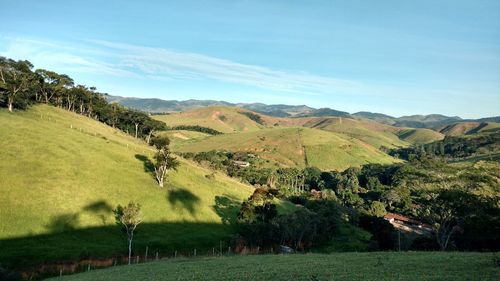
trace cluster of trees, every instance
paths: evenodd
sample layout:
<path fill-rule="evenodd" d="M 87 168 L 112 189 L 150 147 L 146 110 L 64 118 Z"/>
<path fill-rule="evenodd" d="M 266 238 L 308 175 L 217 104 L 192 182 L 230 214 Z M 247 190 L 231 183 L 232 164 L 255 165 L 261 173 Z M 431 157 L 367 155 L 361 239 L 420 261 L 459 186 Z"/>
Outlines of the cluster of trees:
<path fill-rule="evenodd" d="M 154 132 L 166 129 L 165 123 L 151 119 L 147 114 L 138 111 L 125 108 L 117 104 L 108 104 L 103 94 L 96 91 L 96 88 L 76 84 L 70 76 L 43 69 L 33 69 L 33 65 L 28 60 L 16 60 L 0 57 L 0 106 L 8 108 L 11 112 L 16 109 L 25 109 L 31 104 L 41 103 L 48 104 L 98 120 L 132 135 L 137 138 L 141 137 L 149 141 Z"/>
<path fill-rule="evenodd" d="M 500 148 L 500 131 L 495 132 L 466 136 L 448 136 L 441 140 L 426 144 L 419 145 L 406 148 L 393 149 L 387 150 L 390 155 L 399 158 L 410 161 L 416 160 L 421 161 L 427 158 L 441 157 L 450 160 L 457 159 L 461 159 L 466 157 L 487 154 L 498 151 Z"/>
<path fill-rule="evenodd" d="M 198 162 L 223 171 L 232 176 L 259 187 L 275 190 L 277 196 L 305 206 L 311 201 L 331 201 L 358 216 L 357 225 L 371 232 L 380 249 L 395 249 L 395 230 L 383 218 L 388 211 L 415 218 L 431 225 L 436 235 L 432 240 L 425 243 L 420 239 L 412 246 L 416 249 L 468 249 L 473 250 L 498 249 L 499 235 L 494 232 L 500 228 L 499 207 L 493 203 L 498 201 L 500 165 L 494 162 L 481 162 L 464 167 L 448 164 L 437 158 L 418 160 L 404 163 L 389 165 L 370 164 L 360 168 L 352 167 L 342 171 L 322 171 L 314 167 L 308 167 L 304 169 L 290 168 L 258 168 L 255 164 L 248 167 L 239 167 L 233 164 L 232 160 L 256 161 L 254 157 L 248 157 L 245 152 L 237 153 L 218 151 L 184 154 Z M 254 231 L 277 234 L 266 228 L 280 229 L 277 225 L 278 215 L 260 214 L 265 211 L 273 212 L 271 206 L 254 204 L 252 199 L 242 205 L 242 211 L 251 216 L 243 216 L 249 225 L 241 234 L 252 245 L 258 242 L 277 243 L 277 240 L 265 240 Z M 258 218 L 263 216 L 267 218 L 272 217 L 273 226 L 256 227 L 263 224 Z M 250 237 L 260 237 L 258 241 Z M 250 234 L 244 235 L 245 230 Z"/>
<path fill-rule="evenodd" d="M 180 130 L 195 131 L 204 133 L 212 135 L 218 135 L 223 134 L 223 133 L 214 129 L 197 125 L 177 125 L 167 129 L 174 130 Z"/>
<path fill-rule="evenodd" d="M 264 122 L 261 117 L 260 115 L 250 112 L 243 111 L 238 113 L 244 115 L 255 122 L 262 125 L 264 124 Z"/>
<path fill-rule="evenodd" d="M 271 247 L 277 245 L 286 245 L 296 250 L 302 250 L 327 244 L 332 238 L 341 222 L 342 215 L 346 213 L 339 204 L 330 200 L 318 200 L 308 201 L 303 208 L 299 208 L 291 213 L 283 214 L 278 214 L 277 208 L 273 201 L 274 196 L 278 194 L 271 189 L 267 190 L 259 187 L 248 200 L 244 201 L 238 215 L 238 233 L 248 246 L 253 247 Z"/>

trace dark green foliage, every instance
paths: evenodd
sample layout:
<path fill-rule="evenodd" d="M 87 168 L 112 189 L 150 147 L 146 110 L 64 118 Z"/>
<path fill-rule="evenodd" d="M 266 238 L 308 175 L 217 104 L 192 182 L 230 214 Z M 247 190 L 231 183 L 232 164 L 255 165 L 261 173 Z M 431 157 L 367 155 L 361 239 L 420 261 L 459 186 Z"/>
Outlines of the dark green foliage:
<path fill-rule="evenodd" d="M 500 222 L 500 210 L 497 205 L 500 197 L 482 197 L 460 189 L 446 189 L 436 192 L 431 192 L 423 194 L 418 201 L 422 207 L 419 211 L 420 217 L 429 223 L 434 229 L 436 241 L 442 251 L 450 248 L 455 248 L 483 250 L 486 249 L 498 250 L 500 238 Z M 454 244 L 457 239 L 460 244 Z"/>
<path fill-rule="evenodd" d="M 259 124 L 263 125 L 264 123 L 260 115 L 250 112 L 246 112 L 247 111 L 243 112 L 238 112 L 241 114 L 246 116 L 250 119 L 254 121 Z"/>
<path fill-rule="evenodd" d="M 0 280 L 3 281 L 16 281 L 21 280 L 21 277 L 17 272 L 11 271 L 7 269 L 0 266 Z"/>
<path fill-rule="evenodd" d="M 435 157 L 442 157 L 449 160 L 454 160 L 461 159 L 472 156 L 483 155 L 498 151 L 500 148 L 500 132 L 496 131 L 488 134 L 480 134 L 472 136 L 460 136 L 456 137 L 452 136 L 448 136 L 442 140 L 430 143 L 412 147 L 389 150 L 389 154 L 395 157 L 410 161 L 421 161 Z"/>
<path fill-rule="evenodd" d="M 371 248 L 374 250 L 396 250 L 396 238 L 397 232 L 391 224 L 383 218 L 368 215 L 364 215 L 359 217 L 359 226 L 373 234 L 372 239 Z"/>
<path fill-rule="evenodd" d="M 172 130 L 180 130 L 195 131 L 204 133 L 212 135 L 218 135 L 223 134 L 223 133 L 214 129 L 197 125 L 179 125 L 169 128 Z"/>

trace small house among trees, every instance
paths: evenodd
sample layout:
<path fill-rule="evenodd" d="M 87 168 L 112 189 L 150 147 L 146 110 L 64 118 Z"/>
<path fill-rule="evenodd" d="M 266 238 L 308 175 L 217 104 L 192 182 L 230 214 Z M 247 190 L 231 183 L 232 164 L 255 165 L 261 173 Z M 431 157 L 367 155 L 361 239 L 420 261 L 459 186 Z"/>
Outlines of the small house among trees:
<path fill-rule="evenodd" d="M 250 165 L 250 163 L 246 161 L 240 161 L 234 160 L 233 163 L 235 166 L 242 167 L 249 167 Z"/>
<path fill-rule="evenodd" d="M 420 221 L 404 216 L 400 214 L 392 213 L 388 213 L 383 217 L 397 229 L 407 232 L 411 232 L 422 235 L 427 235 L 432 233 L 432 229 L 430 225 L 425 224 Z"/>

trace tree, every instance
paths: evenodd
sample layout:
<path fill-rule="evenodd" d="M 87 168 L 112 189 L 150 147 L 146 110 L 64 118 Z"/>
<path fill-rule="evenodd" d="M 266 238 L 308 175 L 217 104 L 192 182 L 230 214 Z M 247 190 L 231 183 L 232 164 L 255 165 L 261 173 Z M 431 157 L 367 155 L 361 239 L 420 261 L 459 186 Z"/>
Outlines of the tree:
<path fill-rule="evenodd" d="M 423 206 L 420 211 L 420 215 L 432 225 L 437 243 L 442 251 L 448 249 L 449 243 L 453 235 L 461 230 L 460 223 L 461 216 L 460 215 L 463 207 L 467 205 L 467 202 L 461 202 L 466 199 L 467 194 L 457 190 L 442 190 L 437 193 L 429 193 L 423 201 Z"/>
<path fill-rule="evenodd" d="M 119 204 L 115 210 L 114 210 L 116 222 L 122 225 L 127 234 L 128 248 L 128 262 L 129 266 L 131 263 L 132 243 L 135 229 L 142 221 L 141 216 L 140 205 L 132 202 L 131 202 L 126 206 L 123 207 Z"/>
<path fill-rule="evenodd" d="M 22 96 L 28 95 L 29 89 L 36 85 L 32 70 L 33 66 L 28 60 L 23 61 L 21 60 L 17 61 L 9 59 L 0 56 L 0 88 L 2 95 L 6 101 L 9 112 L 12 112 L 15 103 L 19 103 L 20 106 L 24 106 L 29 103 L 29 98 L 22 98 Z"/>
<path fill-rule="evenodd" d="M 69 76 L 62 74 L 55 73 L 55 72 L 43 69 L 37 69 L 35 72 L 38 77 L 39 82 L 40 86 L 40 93 L 43 98 L 45 103 L 48 104 L 51 102 L 58 106 L 57 101 L 53 101 L 53 98 L 57 96 L 61 96 L 64 89 L 68 88 L 73 86 L 74 82 Z"/>
<path fill-rule="evenodd" d="M 384 217 L 384 216 L 387 212 L 383 203 L 379 201 L 372 201 L 370 205 L 368 210 L 368 214 L 373 216 L 380 217 Z"/>
<path fill-rule="evenodd" d="M 156 162 L 154 164 L 155 176 L 158 183 L 160 187 L 163 187 L 165 178 L 169 170 L 176 169 L 179 164 L 175 157 L 173 157 L 171 152 L 169 148 L 170 140 L 166 137 L 155 137 L 152 142 L 155 147 L 156 147 L 157 151 L 154 157 Z"/>

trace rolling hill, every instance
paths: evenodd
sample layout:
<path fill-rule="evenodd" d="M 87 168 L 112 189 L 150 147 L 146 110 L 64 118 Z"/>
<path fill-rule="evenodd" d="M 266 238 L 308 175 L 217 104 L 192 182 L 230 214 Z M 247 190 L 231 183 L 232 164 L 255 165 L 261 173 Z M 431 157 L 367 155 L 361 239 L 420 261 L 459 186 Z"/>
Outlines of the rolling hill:
<path fill-rule="evenodd" d="M 197 125 L 211 128 L 224 133 L 244 132 L 249 131 L 256 131 L 266 126 L 264 124 L 260 124 L 245 114 L 256 114 L 247 110 L 235 107 L 217 106 L 209 107 L 177 113 L 175 113 L 164 115 L 156 115 L 152 118 L 165 122 L 167 126 L 190 125 Z"/>
<path fill-rule="evenodd" d="M 478 133 L 485 133 L 499 131 L 500 129 L 500 123 L 496 123 L 486 122 L 482 123 L 478 122 L 459 122 L 439 128 L 438 131 L 443 134 L 449 136 L 453 136 L 468 135 Z"/>
<path fill-rule="evenodd" d="M 347 117 L 352 116 L 367 119 L 388 125 L 405 128 L 425 128 L 434 129 L 439 128 L 459 122 L 500 123 L 500 117 L 498 116 L 475 119 L 465 119 L 455 116 L 447 116 L 439 114 L 419 115 L 412 115 L 399 117 L 395 117 L 385 114 L 366 111 L 362 111 L 351 114 L 347 112 L 336 110 L 329 108 L 322 108 L 318 109 L 304 105 L 296 105 L 253 103 L 231 103 L 223 101 L 207 100 L 188 100 L 184 101 L 170 100 L 166 100 L 151 98 L 141 98 L 125 97 L 106 95 L 106 99 L 110 102 L 116 102 L 128 107 L 142 111 L 155 113 L 174 112 L 180 112 L 207 107 L 219 106 L 238 107 L 269 116 L 274 117 Z"/>
<path fill-rule="evenodd" d="M 0 263 L 4 265 L 20 265 L 50 260 L 79 258 L 91 255 L 102 256 L 121 254 L 125 252 L 125 239 L 115 223 L 112 210 L 118 205 L 134 201 L 142 204 L 143 222 L 139 227 L 135 247 L 143 249 L 148 245 L 152 251 L 163 249 L 182 249 L 216 245 L 232 233 L 231 226 L 221 223 L 229 216 L 233 216 L 239 203 L 250 195 L 254 188 L 217 173 L 214 180 L 204 177 L 211 172 L 180 158 L 181 166 L 169 175 L 166 189 L 159 189 L 151 173 L 151 159 L 154 152 L 145 143 L 99 122 L 58 108 L 38 104 L 26 111 L 10 113 L 5 109 L 0 109 L 0 187 L 0 215 L 1 219 L 0 238 Z"/>
<path fill-rule="evenodd" d="M 344 135 L 311 128 L 294 127 L 286 128 L 269 128 L 251 132 L 242 132 L 235 134 L 226 134 L 188 141 L 175 143 L 174 148 L 181 152 L 197 152 L 215 150 L 244 151 L 253 153 L 273 164 L 289 167 L 297 167 L 314 166 L 326 170 L 342 170 L 352 166 L 358 166 L 369 163 L 392 163 L 398 161 L 385 154 L 374 147 L 357 139 Z"/>
<path fill-rule="evenodd" d="M 335 117 L 328 117 L 326 118 L 312 118 L 304 120 L 303 126 L 305 127 L 314 128 L 347 135 L 367 143 L 374 147 L 379 148 L 383 146 L 391 148 L 405 146 L 409 145 L 395 134 L 399 129 L 386 125 L 364 119 L 358 119 Z"/>
<path fill-rule="evenodd" d="M 403 129 L 399 130 L 396 134 L 398 135 L 400 139 L 413 144 L 422 144 L 429 143 L 435 141 L 441 140 L 445 137 L 443 134 L 430 129 L 420 128 L 415 129 L 413 128 L 409 128 L 407 129 Z"/>

